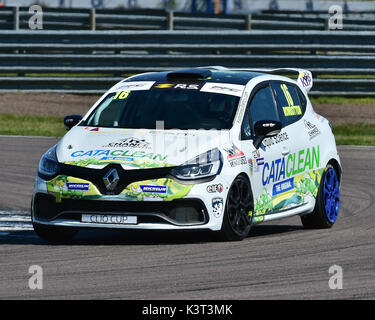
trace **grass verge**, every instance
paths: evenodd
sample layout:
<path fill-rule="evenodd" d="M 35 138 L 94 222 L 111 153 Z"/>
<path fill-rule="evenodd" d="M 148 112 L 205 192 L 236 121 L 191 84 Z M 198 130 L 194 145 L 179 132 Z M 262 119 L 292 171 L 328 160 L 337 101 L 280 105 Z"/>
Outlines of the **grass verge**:
<path fill-rule="evenodd" d="M 20 115 L 15 115 L 0 113 L 0 135 L 12 135 L 35 136 L 45 136 L 58 137 L 64 135 L 66 131 L 63 125 L 63 117 L 42 116 Z"/>
<path fill-rule="evenodd" d="M 336 104 L 343 105 L 341 104 L 360 105 L 375 105 L 375 97 L 351 97 L 329 96 L 317 96 L 319 97 L 309 96 L 310 100 L 313 106 L 316 104 Z"/>
<path fill-rule="evenodd" d="M 375 124 L 358 123 L 358 124 L 348 123 L 334 126 L 334 132 L 337 145 L 356 145 L 375 146 Z"/>
<path fill-rule="evenodd" d="M 44 116 L 14 115 L 4 114 L 0 113 L 0 134 L 5 135 L 41 136 L 62 137 L 66 132 L 63 126 L 63 119 L 60 117 Z M 337 145 L 371 145 L 375 146 L 375 124 L 358 123 L 358 124 L 347 123 L 334 126 L 334 132 Z"/>

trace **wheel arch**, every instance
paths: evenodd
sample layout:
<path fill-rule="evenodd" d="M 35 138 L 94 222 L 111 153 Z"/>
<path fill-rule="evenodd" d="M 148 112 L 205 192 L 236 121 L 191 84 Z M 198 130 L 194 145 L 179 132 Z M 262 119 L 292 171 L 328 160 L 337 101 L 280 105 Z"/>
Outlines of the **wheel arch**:
<path fill-rule="evenodd" d="M 336 159 L 333 158 L 328 161 L 328 164 L 331 164 L 335 170 L 338 176 L 339 181 L 341 184 L 342 169 L 339 163 Z"/>
<path fill-rule="evenodd" d="M 253 190 L 252 185 L 251 179 L 250 178 L 248 174 L 247 173 L 242 171 L 243 172 L 241 172 L 237 175 L 236 176 L 233 180 L 232 183 L 233 183 L 235 179 L 241 176 L 241 177 L 245 178 L 248 182 L 250 186 L 251 194 L 252 192 L 252 197 L 254 198 Z"/>
<path fill-rule="evenodd" d="M 251 187 L 251 182 L 248 175 L 244 172 L 240 172 L 235 178 L 233 181 L 238 177 L 240 176 L 244 177 L 249 183 Z"/>

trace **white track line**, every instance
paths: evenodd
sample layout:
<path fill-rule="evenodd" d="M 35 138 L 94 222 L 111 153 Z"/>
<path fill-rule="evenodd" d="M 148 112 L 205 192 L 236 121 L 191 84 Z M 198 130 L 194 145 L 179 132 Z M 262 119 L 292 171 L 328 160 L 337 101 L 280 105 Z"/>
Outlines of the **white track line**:
<path fill-rule="evenodd" d="M 31 225 L 27 227 L 1 227 L 0 225 L 0 234 L 1 236 L 3 232 L 4 233 L 6 233 L 2 235 L 8 235 L 10 233 L 8 232 L 23 231 L 33 231 L 33 227 Z"/>
<path fill-rule="evenodd" d="M 13 216 L 1 216 L 0 214 L 0 223 L 3 222 L 24 222 L 31 223 L 31 217 L 27 217 Z"/>
<path fill-rule="evenodd" d="M 24 231 L 33 230 L 33 226 L 32 228 L 30 213 L 25 211 L 0 211 L 0 235 L 5 235 L 7 234 L 2 234 L 2 232 L 9 231 Z"/>

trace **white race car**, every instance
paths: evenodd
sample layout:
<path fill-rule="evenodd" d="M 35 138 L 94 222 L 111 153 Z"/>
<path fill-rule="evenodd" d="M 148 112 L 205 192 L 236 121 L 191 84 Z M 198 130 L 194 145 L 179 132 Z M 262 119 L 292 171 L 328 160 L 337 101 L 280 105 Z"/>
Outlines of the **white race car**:
<path fill-rule="evenodd" d="M 74 115 L 65 117 L 64 122 L 68 132 L 57 145 L 46 152 L 40 160 L 32 203 L 32 220 L 36 234 L 49 241 L 65 241 L 73 238 L 81 228 L 143 229 L 154 230 L 214 230 L 226 240 L 243 240 L 254 224 L 299 214 L 304 226 L 310 228 L 325 228 L 334 225 L 339 212 L 339 189 L 342 169 L 330 123 L 323 117 L 315 113 L 307 95 L 312 85 L 312 76 L 309 71 L 297 69 L 260 70 L 256 69 L 229 69 L 222 67 L 202 67 L 168 72 L 148 73 L 130 77 L 116 84 L 101 97 L 84 117 Z M 298 73 L 297 81 L 279 75 L 283 72 Z"/>

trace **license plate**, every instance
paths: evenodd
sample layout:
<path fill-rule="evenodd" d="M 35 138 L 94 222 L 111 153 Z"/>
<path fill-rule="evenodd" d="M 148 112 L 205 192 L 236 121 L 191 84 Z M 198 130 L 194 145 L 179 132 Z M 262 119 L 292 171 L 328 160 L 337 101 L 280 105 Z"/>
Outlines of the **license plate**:
<path fill-rule="evenodd" d="M 117 215 L 111 215 L 91 214 L 82 214 L 81 221 L 81 222 L 85 223 L 106 224 L 118 224 L 122 225 L 133 224 L 137 224 L 137 216 Z"/>

